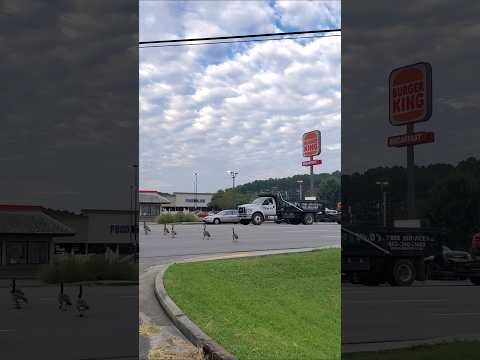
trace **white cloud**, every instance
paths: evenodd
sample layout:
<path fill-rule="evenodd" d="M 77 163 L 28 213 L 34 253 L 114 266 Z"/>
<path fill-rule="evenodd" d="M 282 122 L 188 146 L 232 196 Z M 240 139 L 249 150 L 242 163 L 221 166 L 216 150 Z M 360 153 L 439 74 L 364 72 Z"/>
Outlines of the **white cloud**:
<path fill-rule="evenodd" d="M 194 169 L 201 172 L 201 191 L 213 191 L 230 185 L 224 171 L 230 168 L 240 169 L 239 183 L 267 177 L 287 176 L 307 171 L 301 167 L 301 136 L 304 131 L 319 128 L 324 136 L 323 171 L 334 171 L 340 168 L 339 150 L 335 148 L 340 139 L 340 37 L 331 37 L 304 41 L 284 40 L 235 45 L 199 46 L 140 50 L 140 148 L 141 186 L 148 187 L 174 184 L 174 190 L 189 190 Z M 266 32 L 275 31 L 280 19 L 268 2 L 233 2 L 219 3 L 189 2 L 179 14 L 171 15 L 183 21 L 179 35 L 186 37 Z M 155 18 L 154 6 L 149 10 Z"/>

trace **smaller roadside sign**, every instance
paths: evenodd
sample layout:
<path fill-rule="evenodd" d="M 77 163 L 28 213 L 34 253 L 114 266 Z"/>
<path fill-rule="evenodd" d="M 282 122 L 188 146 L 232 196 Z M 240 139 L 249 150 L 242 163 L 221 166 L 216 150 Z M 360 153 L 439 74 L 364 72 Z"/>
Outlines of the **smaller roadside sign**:
<path fill-rule="evenodd" d="M 404 147 L 410 145 L 415 145 L 428 143 L 432 143 L 436 140 L 433 132 L 416 132 L 416 133 L 393 136 L 387 138 L 387 143 L 388 147 Z"/>
<path fill-rule="evenodd" d="M 315 156 L 320 154 L 321 150 L 321 135 L 320 131 L 316 130 L 315 130 L 303 134 L 303 156 L 306 157 L 310 157 Z"/>
<path fill-rule="evenodd" d="M 303 161 L 302 164 L 302 166 L 311 166 L 318 165 L 322 164 L 322 160 L 318 159 L 314 159 L 316 160 Z"/>

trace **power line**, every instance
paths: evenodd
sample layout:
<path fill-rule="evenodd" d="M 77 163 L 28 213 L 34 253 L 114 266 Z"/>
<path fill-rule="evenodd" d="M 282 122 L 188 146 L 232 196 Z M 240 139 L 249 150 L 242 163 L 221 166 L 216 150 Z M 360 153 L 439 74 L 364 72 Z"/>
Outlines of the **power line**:
<path fill-rule="evenodd" d="M 198 38 L 182 39 L 164 40 L 148 41 L 143 41 L 139 42 L 139 45 L 166 43 L 190 42 L 195 41 L 225 40 L 260 37 L 282 36 L 289 35 L 298 35 L 311 34 L 326 33 L 342 31 L 339 27 L 338 29 L 327 29 L 319 30 L 303 31 L 291 32 L 273 33 L 257 34 L 241 35 L 233 36 L 211 37 Z"/>
<path fill-rule="evenodd" d="M 337 37 L 341 37 L 341 35 L 316 35 L 312 36 L 307 36 L 287 37 L 272 39 L 256 39 L 248 40 L 228 41 L 206 42 L 201 43 L 185 44 L 178 44 L 156 45 L 152 45 L 138 47 L 141 49 L 144 48 L 155 48 L 168 47 L 191 46 L 205 45 L 214 44 L 239 43 L 255 42 L 272 41 L 278 40 L 295 39 L 307 39 L 314 38 Z"/>

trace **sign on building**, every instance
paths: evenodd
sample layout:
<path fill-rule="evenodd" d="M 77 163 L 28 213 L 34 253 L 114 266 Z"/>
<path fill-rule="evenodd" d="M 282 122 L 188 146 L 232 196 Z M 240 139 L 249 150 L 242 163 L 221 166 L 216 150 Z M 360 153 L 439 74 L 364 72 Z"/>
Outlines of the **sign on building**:
<path fill-rule="evenodd" d="M 430 63 L 421 62 L 395 69 L 390 73 L 389 80 L 389 119 L 391 124 L 395 126 L 405 125 L 429 120 L 432 113 L 432 74 Z"/>

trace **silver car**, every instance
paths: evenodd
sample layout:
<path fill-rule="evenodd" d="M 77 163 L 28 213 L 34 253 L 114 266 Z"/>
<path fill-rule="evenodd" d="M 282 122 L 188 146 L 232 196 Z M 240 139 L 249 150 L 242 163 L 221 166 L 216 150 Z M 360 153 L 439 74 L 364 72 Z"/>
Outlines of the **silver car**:
<path fill-rule="evenodd" d="M 238 210 L 232 210 L 228 209 L 230 210 L 224 210 L 214 214 L 210 214 L 203 219 L 204 222 L 209 223 L 217 224 L 224 223 L 238 223 L 240 220 L 239 213 L 238 215 Z"/>

